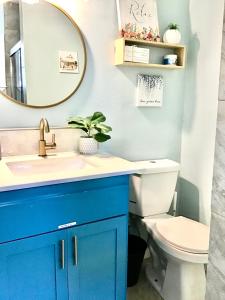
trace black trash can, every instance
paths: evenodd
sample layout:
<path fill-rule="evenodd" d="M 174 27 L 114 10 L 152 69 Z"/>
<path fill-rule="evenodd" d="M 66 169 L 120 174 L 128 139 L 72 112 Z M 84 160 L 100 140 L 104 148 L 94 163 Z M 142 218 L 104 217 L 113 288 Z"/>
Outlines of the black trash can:
<path fill-rule="evenodd" d="M 141 238 L 137 236 L 133 235 L 129 235 L 128 238 L 128 260 L 127 281 L 127 286 L 130 287 L 136 284 L 138 281 L 139 276 L 144 256 L 147 247 L 147 243 Z"/>

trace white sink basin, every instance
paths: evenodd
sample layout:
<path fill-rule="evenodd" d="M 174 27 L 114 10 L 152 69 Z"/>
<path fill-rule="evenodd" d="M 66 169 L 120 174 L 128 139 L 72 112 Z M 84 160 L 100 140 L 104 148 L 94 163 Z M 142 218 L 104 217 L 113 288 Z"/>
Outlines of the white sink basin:
<path fill-rule="evenodd" d="M 60 173 L 65 172 L 77 171 L 77 170 L 94 168 L 94 166 L 88 163 L 83 159 L 80 157 L 73 156 L 75 157 L 52 158 L 52 157 L 34 160 L 21 161 L 7 162 L 6 164 L 7 166 L 14 175 L 21 176 L 25 176 L 39 174 L 53 173 L 60 172 Z"/>

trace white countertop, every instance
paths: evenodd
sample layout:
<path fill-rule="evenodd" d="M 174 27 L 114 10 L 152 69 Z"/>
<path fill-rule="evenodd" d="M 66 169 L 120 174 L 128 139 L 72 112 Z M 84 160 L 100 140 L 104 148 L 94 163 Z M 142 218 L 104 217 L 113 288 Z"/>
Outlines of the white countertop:
<path fill-rule="evenodd" d="M 35 155 L 3 157 L 0 163 L 0 192 L 47 185 L 85 180 L 131 174 L 135 173 L 141 169 L 138 163 L 131 162 L 118 157 L 112 156 L 108 154 L 101 154 L 90 156 L 84 156 L 70 152 L 64 153 L 52 153 L 46 158 L 42 158 Z M 49 170 L 42 173 L 39 171 L 33 174 L 32 169 L 26 175 L 27 169 L 23 175 L 23 170 L 18 169 L 18 172 L 13 170 L 8 166 L 18 163 L 27 163 L 34 162 L 35 166 L 40 162 L 44 167 L 44 160 L 61 159 L 65 159 L 65 161 L 70 162 L 70 157 L 72 160 L 74 156 L 74 160 L 85 161 L 86 166 L 83 168 L 73 170 L 71 166 L 62 170 L 54 171 Z M 57 163 L 57 160 L 53 161 Z"/>

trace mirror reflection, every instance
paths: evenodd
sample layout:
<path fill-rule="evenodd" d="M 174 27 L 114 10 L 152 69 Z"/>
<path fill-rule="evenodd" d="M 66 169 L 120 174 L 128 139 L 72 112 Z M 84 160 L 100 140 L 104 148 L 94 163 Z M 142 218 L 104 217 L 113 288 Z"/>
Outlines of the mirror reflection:
<path fill-rule="evenodd" d="M 83 38 L 79 29 L 75 22 L 61 9 L 46 1 L 41 0 L 29 1 L 14 0 L 10 1 L 0 2 L 0 90 L 8 99 L 13 100 L 18 103 L 33 107 L 45 107 L 55 105 L 64 101 L 72 95 L 78 88 L 83 78 L 86 66 L 86 52 Z"/>

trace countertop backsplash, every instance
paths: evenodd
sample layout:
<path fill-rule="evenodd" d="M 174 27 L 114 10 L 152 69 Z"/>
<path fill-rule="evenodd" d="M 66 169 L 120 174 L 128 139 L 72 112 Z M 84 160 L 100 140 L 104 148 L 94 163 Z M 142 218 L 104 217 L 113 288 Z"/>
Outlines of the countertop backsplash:
<path fill-rule="evenodd" d="M 38 143 L 40 138 L 40 134 L 39 129 L 0 129 L 0 140 L 2 156 L 28 155 L 37 154 L 38 152 Z M 80 135 L 80 131 L 75 129 L 67 128 L 51 128 L 49 133 L 45 133 L 46 142 L 51 142 L 53 133 L 55 134 L 56 144 L 57 144 L 56 149 L 51 150 L 47 150 L 48 153 L 55 152 L 59 152 L 78 151 L 78 142 Z"/>

